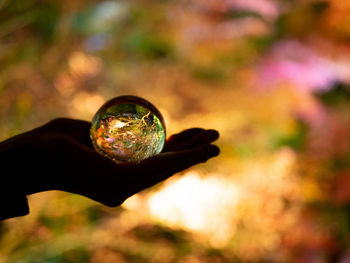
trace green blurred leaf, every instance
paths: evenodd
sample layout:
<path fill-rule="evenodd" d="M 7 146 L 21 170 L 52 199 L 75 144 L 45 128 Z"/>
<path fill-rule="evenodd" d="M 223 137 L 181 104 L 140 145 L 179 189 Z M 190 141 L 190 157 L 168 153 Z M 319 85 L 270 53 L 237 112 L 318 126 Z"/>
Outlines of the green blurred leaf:
<path fill-rule="evenodd" d="M 213 66 L 195 66 L 192 70 L 192 76 L 196 79 L 206 82 L 218 82 L 224 80 L 226 76 L 225 77 L 225 72 L 221 69 L 217 67 Z"/>
<path fill-rule="evenodd" d="M 240 19 L 244 18 L 249 17 L 257 18 L 265 21 L 265 18 L 260 14 L 259 13 L 247 10 L 241 10 L 235 11 L 237 10 L 233 10 L 226 13 L 225 18 L 230 19 Z"/>
<path fill-rule="evenodd" d="M 289 135 L 276 136 L 274 145 L 273 146 L 274 149 L 286 146 L 289 147 L 293 148 L 294 150 L 301 151 L 304 147 L 306 142 L 306 138 L 308 130 L 308 126 L 303 122 L 299 121 L 298 124 L 297 128 L 293 134 Z"/>
<path fill-rule="evenodd" d="M 158 59 L 168 57 L 174 53 L 174 48 L 172 44 L 166 39 L 156 35 L 149 33 L 141 31 L 133 31 L 125 36 L 122 42 L 122 48 L 126 51 L 132 54 L 137 55 L 141 55 L 149 59 Z"/>
<path fill-rule="evenodd" d="M 325 105 L 334 106 L 345 103 L 350 103 L 350 86 L 347 85 L 342 83 L 338 83 L 331 89 L 325 92 L 320 92 L 315 94 Z"/>
<path fill-rule="evenodd" d="M 53 39 L 56 27 L 59 21 L 60 17 L 60 10 L 57 5 L 50 4 L 46 4 L 42 3 L 41 5 L 36 8 L 36 16 L 33 22 L 30 26 L 36 33 L 38 37 L 42 38 L 44 40 L 49 41 Z"/>

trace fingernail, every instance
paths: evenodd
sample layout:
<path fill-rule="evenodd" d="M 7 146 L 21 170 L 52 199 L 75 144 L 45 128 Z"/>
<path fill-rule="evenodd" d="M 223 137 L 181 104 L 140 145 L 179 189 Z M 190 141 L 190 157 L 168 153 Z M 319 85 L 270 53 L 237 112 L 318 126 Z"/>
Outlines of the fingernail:
<path fill-rule="evenodd" d="M 219 155 L 220 151 L 220 150 L 217 146 L 213 145 L 210 145 L 207 147 L 207 151 L 209 158 L 214 157 L 218 155 Z"/>

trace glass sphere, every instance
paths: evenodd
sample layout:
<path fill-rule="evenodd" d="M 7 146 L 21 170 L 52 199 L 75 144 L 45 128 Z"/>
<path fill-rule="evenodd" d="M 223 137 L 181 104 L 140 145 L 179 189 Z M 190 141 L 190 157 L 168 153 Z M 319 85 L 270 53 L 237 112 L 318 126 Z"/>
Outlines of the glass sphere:
<path fill-rule="evenodd" d="M 163 118 L 159 111 L 149 102 L 142 98 L 134 96 L 119 96 L 105 103 L 97 112 L 93 118 L 90 133 L 90 137 L 94 147 L 97 152 L 118 162 L 139 162 L 161 152 L 165 142 L 166 132 Z"/>

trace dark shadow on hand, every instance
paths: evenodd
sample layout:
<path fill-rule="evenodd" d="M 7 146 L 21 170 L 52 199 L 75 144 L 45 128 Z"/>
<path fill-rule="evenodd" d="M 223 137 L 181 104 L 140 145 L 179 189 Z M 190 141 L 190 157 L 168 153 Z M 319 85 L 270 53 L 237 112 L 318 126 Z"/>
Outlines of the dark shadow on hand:
<path fill-rule="evenodd" d="M 61 190 L 82 195 L 109 206 L 116 206 L 121 204 L 125 199 L 138 192 L 162 181 L 174 174 L 199 163 L 202 163 L 219 154 L 218 146 L 210 144 L 220 136 L 217 131 L 198 128 L 189 129 L 172 136 L 167 140 L 163 152 L 139 163 L 125 163 L 117 164 L 113 161 L 99 154 L 93 149 L 89 134 L 91 123 L 84 121 L 61 118 L 54 120 L 43 126 L 11 138 L 1 143 L 0 148 L 3 153 L 7 153 L 7 159 L 8 165 L 16 166 L 16 174 L 19 182 L 24 185 L 23 191 L 28 194 L 49 190 Z"/>

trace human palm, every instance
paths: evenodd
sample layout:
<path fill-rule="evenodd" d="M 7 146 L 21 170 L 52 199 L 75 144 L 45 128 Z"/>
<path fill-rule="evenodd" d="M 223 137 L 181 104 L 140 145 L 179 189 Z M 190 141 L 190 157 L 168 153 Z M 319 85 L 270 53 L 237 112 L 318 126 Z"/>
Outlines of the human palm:
<path fill-rule="evenodd" d="M 117 164 L 113 161 L 97 153 L 93 148 L 89 135 L 91 123 L 79 120 L 60 118 L 52 121 L 31 131 L 18 135 L 0 143 L 0 151 L 5 157 L 6 165 L 14 168 L 14 177 L 8 180 L 13 187 L 20 187 L 26 195 L 49 190 L 60 190 L 82 195 L 109 206 L 116 206 L 121 204 L 125 199 L 142 190 L 163 181 L 172 175 L 196 164 L 204 162 L 220 153 L 217 146 L 210 144 L 219 137 L 218 131 L 199 128 L 191 128 L 171 136 L 166 142 L 163 152 L 138 163 L 125 163 Z M 21 182 L 21 186 L 16 183 Z"/>

